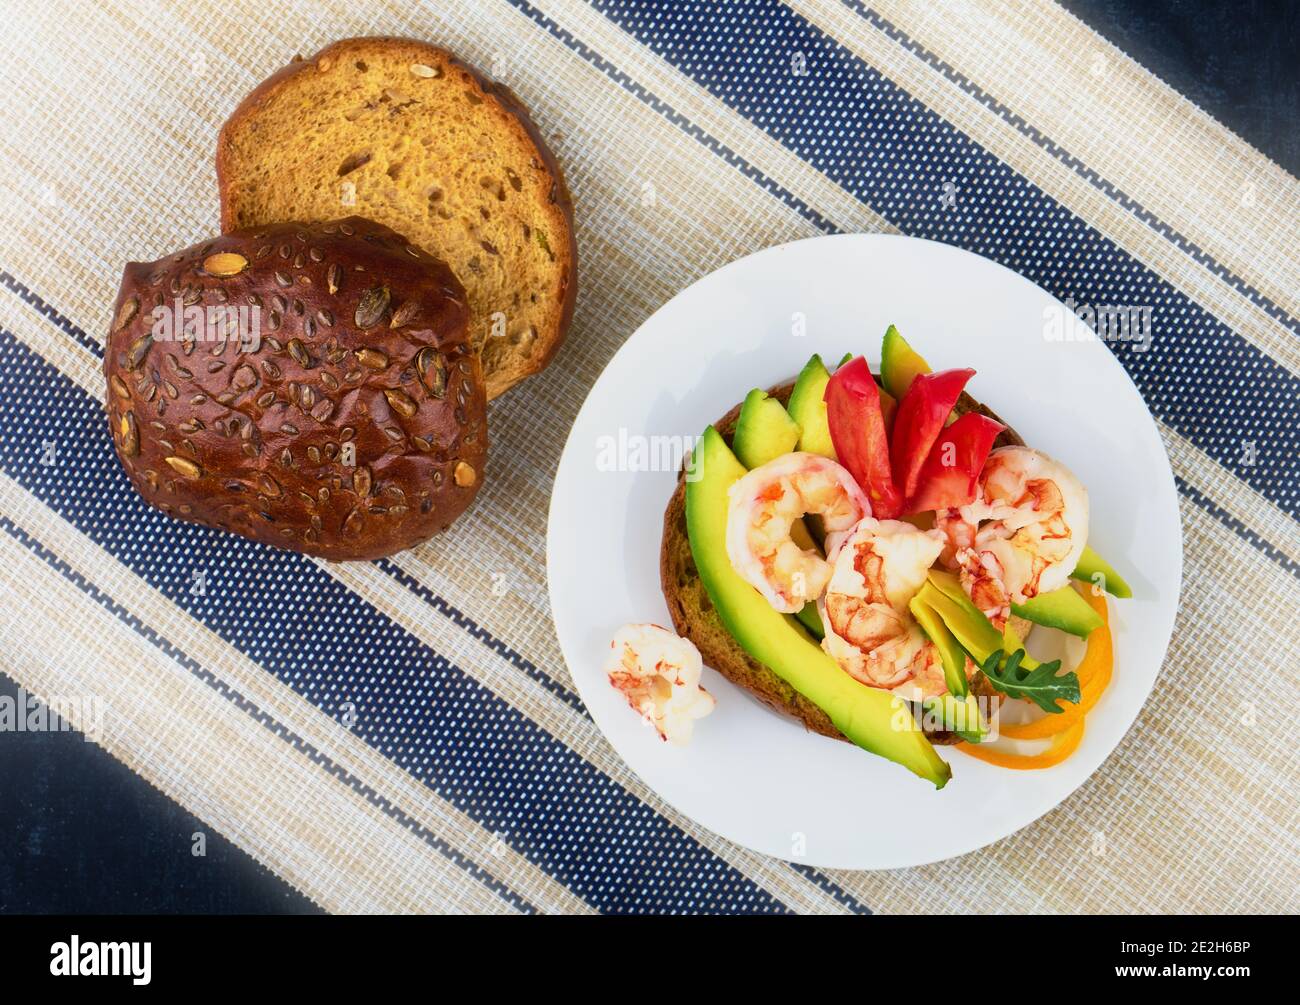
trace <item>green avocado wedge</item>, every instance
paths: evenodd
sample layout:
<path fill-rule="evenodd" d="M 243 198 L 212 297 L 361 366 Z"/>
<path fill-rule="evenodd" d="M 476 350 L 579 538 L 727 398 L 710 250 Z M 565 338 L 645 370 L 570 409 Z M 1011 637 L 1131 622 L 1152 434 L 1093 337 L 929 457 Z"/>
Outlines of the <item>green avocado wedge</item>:
<path fill-rule="evenodd" d="M 1078 594 L 1072 586 L 1068 585 L 1054 591 L 1036 596 L 1021 604 L 1011 604 L 1012 613 L 1037 624 L 1058 629 L 1085 639 L 1102 624 L 1102 620 L 1085 599 Z"/>
<path fill-rule="evenodd" d="M 922 703 L 923 709 L 946 729 L 955 733 L 962 739 L 972 743 L 981 743 L 989 732 L 989 728 L 980 710 L 976 696 L 970 693 L 961 698 L 948 693 L 939 696 L 925 699 Z"/>
<path fill-rule="evenodd" d="M 830 375 L 820 356 L 815 353 L 799 374 L 789 399 L 787 407 L 789 416 L 798 424 L 800 431 L 797 449 L 814 453 L 836 461 L 837 456 L 831 439 L 824 396 Z"/>
<path fill-rule="evenodd" d="M 763 391 L 757 388 L 750 391 L 743 402 L 736 426 L 733 441 L 734 454 L 746 468 L 753 469 L 795 449 L 800 437 L 800 427 L 790 416 L 783 405 Z"/>
<path fill-rule="evenodd" d="M 815 602 L 809 602 L 798 612 L 794 616 L 808 631 L 818 641 L 824 638 L 825 631 Z"/>
<path fill-rule="evenodd" d="M 961 646 L 978 663 L 982 665 L 994 651 L 1009 653 L 1024 649 L 1023 643 L 1009 624 L 1001 634 L 983 612 L 979 610 L 964 592 L 957 577 L 943 570 L 930 570 L 927 581 L 917 595 L 919 602 L 932 607 L 941 617 L 945 626 Z M 1025 652 L 1021 664 L 1024 669 L 1034 669 L 1040 664 Z"/>
<path fill-rule="evenodd" d="M 922 603 L 933 609 L 940 617 L 955 639 L 977 664 L 982 664 L 994 651 L 1003 651 L 1004 637 L 967 596 L 956 576 L 939 570 L 931 570 L 925 583 L 917 595 Z"/>
<path fill-rule="evenodd" d="M 966 656 L 960 644 L 937 612 L 919 596 L 914 596 L 909 603 L 909 610 L 925 634 L 938 649 L 944 669 L 945 681 L 949 691 L 958 698 L 966 696 L 969 689 L 965 669 Z"/>
<path fill-rule="evenodd" d="M 1130 599 L 1133 594 L 1129 585 L 1111 565 L 1089 546 L 1086 546 L 1075 569 L 1071 574 L 1072 578 L 1091 583 L 1120 599 Z"/>
<path fill-rule="evenodd" d="M 942 789 L 952 772 L 921 731 L 906 703 L 885 691 L 867 687 L 848 675 L 824 652 L 793 616 L 782 615 L 732 569 L 725 545 L 729 487 L 746 472 L 715 428 L 709 425 L 697 447 L 696 478 L 686 482 L 686 515 L 689 541 L 699 576 L 726 629 L 743 649 L 822 710 L 846 737 L 862 748 L 893 761 Z"/>
<path fill-rule="evenodd" d="M 1019 650 L 1023 653 L 1019 666 L 1026 671 L 1036 669 L 1041 663 L 1029 655 L 1023 642 L 1012 627 L 1009 620 L 1004 630 L 1004 638 L 1003 651 L 1007 654 L 1011 654 Z"/>
<path fill-rule="evenodd" d="M 988 732 L 988 727 L 980 711 L 978 702 L 970 690 L 965 670 L 966 656 L 960 644 L 936 611 L 916 595 L 909 603 L 909 609 L 928 638 L 934 643 L 940 654 L 949 693 L 924 700 L 922 704 L 925 711 L 966 741 L 974 743 L 981 742 Z"/>
<path fill-rule="evenodd" d="M 894 325 L 890 325 L 883 338 L 881 357 L 881 380 L 886 391 L 896 400 L 901 401 L 916 376 L 931 372 L 931 367 L 905 340 Z"/>

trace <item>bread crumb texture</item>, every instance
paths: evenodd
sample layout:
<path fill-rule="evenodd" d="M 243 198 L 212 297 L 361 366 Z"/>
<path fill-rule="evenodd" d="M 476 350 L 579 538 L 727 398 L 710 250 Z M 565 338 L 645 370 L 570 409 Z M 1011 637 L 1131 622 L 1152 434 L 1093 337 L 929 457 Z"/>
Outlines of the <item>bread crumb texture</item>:
<path fill-rule="evenodd" d="M 322 221 L 355 214 L 386 225 L 449 264 L 465 287 L 470 301 L 470 343 L 480 355 L 490 398 L 543 368 L 559 347 L 572 314 L 577 274 L 571 203 L 560 169 L 515 97 L 435 46 L 404 39 L 364 38 L 337 42 L 312 58 L 290 64 L 249 95 L 223 127 L 217 148 L 224 231 L 290 220 Z"/>

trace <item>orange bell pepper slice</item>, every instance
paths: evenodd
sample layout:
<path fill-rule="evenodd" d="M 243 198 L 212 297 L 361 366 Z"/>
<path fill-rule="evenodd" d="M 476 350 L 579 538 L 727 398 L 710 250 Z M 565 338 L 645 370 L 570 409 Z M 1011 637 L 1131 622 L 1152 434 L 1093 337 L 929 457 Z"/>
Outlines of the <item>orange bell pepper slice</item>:
<path fill-rule="evenodd" d="M 962 742 L 955 746 L 963 752 L 980 760 L 1002 767 L 1021 770 L 1034 770 L 1047 768 L 1060 763 L 1069 757 L 1078 747 L 1084 734 L 1084 717 L 1080 714 L 1066 729 L 1053 737 L 1050 745 L 1043 753 L 1027 755 L 993 749 L 985 745 Z"/>
<path fill-rule="evenodd" d="M 1100 617 L 1102 625 L 1089 635 L 1087 651 L 1075 670 L 1080 680 L 1081 689 L 1085 689 L 1095 679 L 1104 678 L 1108 683 L 1113 667 L 1113 639 L 1109 628 L 1108 607 L 1105 595 L 1094 596 L 1094 587 L 1090 584 L 1074 583 L 1075 588 Z"/>

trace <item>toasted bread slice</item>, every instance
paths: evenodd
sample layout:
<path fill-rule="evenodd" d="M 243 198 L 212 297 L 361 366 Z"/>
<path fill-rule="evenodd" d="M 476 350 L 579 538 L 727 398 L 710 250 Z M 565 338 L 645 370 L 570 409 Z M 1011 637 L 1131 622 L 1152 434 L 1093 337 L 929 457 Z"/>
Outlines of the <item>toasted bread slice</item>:
<path fill-rule="evenodd" d="M 690 548 L 685 517 L 685 482 L 683 473 L 666 509 L 661 547 L 661 585 L 676 632 L 694 642 L 706 664 L 777 711 L 800 720 L 808 730 L 849 742 L 833 725 L 828 716 L 766 666 L 749 657 L 725 628 L 698 576 Z M 715 423 L 715 427 L 730 445 L 740 410 L 739 404 Z M 1002 422 L 988 409 L 963 392 L 955 410 L 960 414 L 974 410 Z M 996 699 L 1000 697 L 977 672 L 972 679 L 972 687 L 977 694 Z M 1009 426 L 998 436 L 994 446 L 1024 443 Z M 794 385 L 790 383 L 770 389 L 769 394 L 786 405 Z M 932 742 L 939 744 L 956 743 L 956 734 L 926 730 Z"/>
<path fill-rule="evenodd" d="M 573 313 L 577 263 L 571 200 L 559 167 L 519 100 L 506 88 L 489 81 L 439 47 L 413 40 L 373 37 L 338 41 L 308 59 L 295 61 L 262 83 L 241 103 L 221 130 L 216 157 L 224 231 L 293 220 L 316 223 L 356 214 L 384 224 L 451 266 L 469 294 L 471 345 L 480 353 L 489 399 L 543 368 L 560 346 Z"/>

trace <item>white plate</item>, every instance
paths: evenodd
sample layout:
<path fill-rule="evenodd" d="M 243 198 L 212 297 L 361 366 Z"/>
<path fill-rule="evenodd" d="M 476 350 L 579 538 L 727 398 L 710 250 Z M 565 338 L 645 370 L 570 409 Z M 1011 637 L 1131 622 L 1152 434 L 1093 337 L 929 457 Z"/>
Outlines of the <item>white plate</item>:
<path fill-rule="evenodd" d="M 1132 725 L 1161 668 L 1177 609 L 1182 561 L 1179 515 L 1172 473 L 1153 419 L 1123 368 L 1102 342 L 1048 342 L 1044 313 L 1066 308 L 1034 284 L 995 263 L 945 244 L 893 236 L 843 234 L 774 247 L 726 266 L 683 291 L 652 316 L 616 354 L 591 391 L 574 424 L 558 469 L 549 518 L 547 579 L 559 642 L 579 691 L 599 728 L 638 776 L 674 808 L 723 837 L 765 854 L 823 867 L 877 869 L 913 866 L 959 855 L 1009 835 L 1054 808 L 1096 770 Z M 660 590 L 659 557 L 663 511 L 675 485 L 675 470 L 608 470 L 611 460 L 640 468 L 634 445 L 672 443 L 648 437 L 695 437 L 754 388 L 791 380 L 814 351 L 831 364 L 850 351 L 878 364 L 881 335 L 892 322 L 935 368 L 975 367 L 970 391 L 1012 424 L 1028 442 L 1071 466 L 1091 492 L 1091 544 L 1129 578 L 1135 598 L 1112 603 L 1117 663 L 1113 681 L 1090 716 L 1080 749 L 1061 765 L 1035 773 L 1001 769 L 941 747 L 954 776 L 941 792 L 898 766 L 843 742 L 822 738 L 764 707 L 709 669 L 704 684 L 719 699 L 716 712 L 699 723 L 690 747 L 672 748 L 641 722 L 600 671 L 613 632 L 627 621 L 671 622 Z"/>

